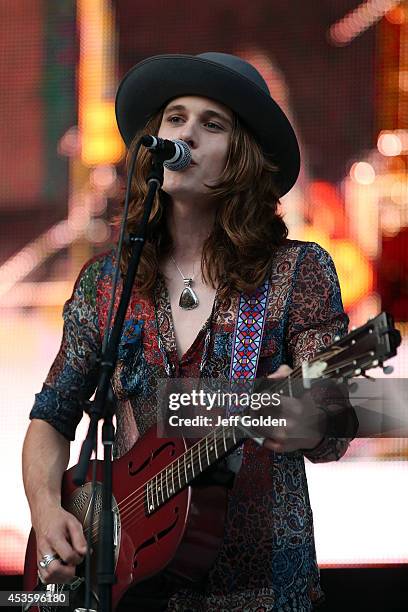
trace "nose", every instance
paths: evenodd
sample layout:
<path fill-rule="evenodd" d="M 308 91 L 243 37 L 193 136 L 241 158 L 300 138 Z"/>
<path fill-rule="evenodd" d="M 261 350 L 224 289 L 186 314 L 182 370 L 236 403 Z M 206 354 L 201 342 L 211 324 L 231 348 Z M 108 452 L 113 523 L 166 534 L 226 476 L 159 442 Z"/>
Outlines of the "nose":
<path fill-rule="evenodd" d="M 193 149 L 197 147 L 198 142 L 197 141 L 197 136 L 193 126 L 191 122 L 187 122 L 183 124 L 182 128 L 179 133 L 178 137 L 182 140 L 187 143 L 189 147 Z"/>
<path fill-rule="evenodd" d="M 188 144 L 187 145 L 191 148 L 195 148 L 196 146 L 195 142 L 194 140 L 190 138 L 186 138 L 182 136 L 179 138 Z"/>

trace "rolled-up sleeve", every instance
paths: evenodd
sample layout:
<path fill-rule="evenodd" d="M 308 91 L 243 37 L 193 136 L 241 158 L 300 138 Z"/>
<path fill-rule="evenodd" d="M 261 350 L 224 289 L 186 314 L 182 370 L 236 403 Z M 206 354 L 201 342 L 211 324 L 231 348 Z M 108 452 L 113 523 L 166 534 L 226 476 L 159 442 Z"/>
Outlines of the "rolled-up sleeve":
<path fill-rule="evenodd" d="M 84 403 L 94 392 L 97 380 L 97 366 L 100 354 L 101 345 L 96 304 L 97 282 L 100 266 L 99 261 L 94 261 L 83 268 L 75 284 L 72 296 L 66 303 L 63 310 L 64 325 L 62 342 L 58 353 L 41 390 L 35 397 L 35 402 L 30 414 L 30 419 L 41 419 L 47 421 L 60 433 L 69 440 L 73 440 L 75 436 L 75 430 L 82 417 Z"/>
<path fill-rule="evenodd" d="M 306 243 L 300 252 L 296 268 L 292 293 L 289 304 L 287 332 L 286 338 L 289 356 L 289 360 L 294 368 L 311 359 L 324 350 L 334 342 L 335 336 L 344 336 L 347 332 L 348 318 L 343 309 L 339 284 L 334 264 L 329 254 L 321 247 L 314 243 Z M 326 462 L 340 459 L 346 451 L 352 437 L 333 437 L 326 435 L 318 446 L 311 450 L 304 451 L 304 455 L 312 462 Z M 356 420 L 355 414 L 348 401 L 344 401 L 340 406 L 350 420 L 350 430 L 355 431 L 354 424 Z"/>

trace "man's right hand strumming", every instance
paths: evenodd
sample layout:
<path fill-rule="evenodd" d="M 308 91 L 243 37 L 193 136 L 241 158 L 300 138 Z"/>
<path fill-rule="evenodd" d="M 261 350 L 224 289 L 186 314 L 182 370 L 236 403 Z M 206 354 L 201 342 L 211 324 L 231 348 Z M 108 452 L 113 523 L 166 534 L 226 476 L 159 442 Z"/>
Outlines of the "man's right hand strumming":
<path fill-rule="evenodd" d="M 81 523 L 71 514 L 60 507 L 46 509 L 39 513 L 38 517 L 33 517 L 33 527 L 36 534 L 37 544 L 37 561 L 39 576 L 43 583 L 69 583 L 75 575 L 77 566 L 83 561 L 86 550 L 86 542 Z"/>
<path fill-rule="evenodd" d="M 37 565 L 40 579 L 46 583 L 69 583 L 75 575 L 75 567 L 82 562 L 86 551 L 86 543 L 81 523 L 61 506 L 61 490 L 62 478 L 68 464 L 70 443 L 52 426 L 44 421 L 32 419 L 24 442 L 23 453 L 23 474 L 24 484 L 31 511 L 32 524 L 36 535 L 37 545 Z"/>

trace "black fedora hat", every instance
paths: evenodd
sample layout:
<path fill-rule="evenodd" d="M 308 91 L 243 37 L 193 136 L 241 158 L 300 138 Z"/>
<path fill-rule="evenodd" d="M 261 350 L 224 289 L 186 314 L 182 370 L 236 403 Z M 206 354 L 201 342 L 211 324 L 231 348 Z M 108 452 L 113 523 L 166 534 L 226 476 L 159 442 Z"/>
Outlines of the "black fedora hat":
<path fill-rule="evenodd" d="M 222 53 L 208 52 L 196 56 L 179 54 L 169 55 L 160 55 L 147 58 L 136 65 L 126 74 L 119 86 L 116 97 L 116 116 L 119 130 L 126 145 L 129 146 L 137 131 L 145 125 L 149 118 L 170 100 L 185 95 L 197 95 L 213 99 L 230 108 L 252 132 L 264 151 L 278 165 L 277 186 L 280 197 L 289 191 L 296 181 L 300 168 L 300 156 L 297 138 L 287 117 L 272 97 L 264 80 L 260 74 L 251 64 L 236 56 Z"/>

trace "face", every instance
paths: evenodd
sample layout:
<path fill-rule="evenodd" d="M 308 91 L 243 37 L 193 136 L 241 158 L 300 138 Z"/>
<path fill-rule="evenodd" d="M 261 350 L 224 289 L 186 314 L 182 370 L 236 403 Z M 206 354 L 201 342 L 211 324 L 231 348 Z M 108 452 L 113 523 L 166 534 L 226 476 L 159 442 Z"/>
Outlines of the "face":
<path fill-rule="evenodd" d="M 187 142 L 191 150 L 192 158 L 192 164 L 183 171 L 170 171 L 165 168 L 163 190 L 175 200 L 205 199 L 211 193 L 207 185 L 216 183 L 225 167 L 229 148 L 233 122 L 233 116 L 231 111 L 223 105 L 210 99 L 196 96 L 184 96 L 172 100 L 165 108 L 158 136 L 167 139 L 178 139 Z"/>

